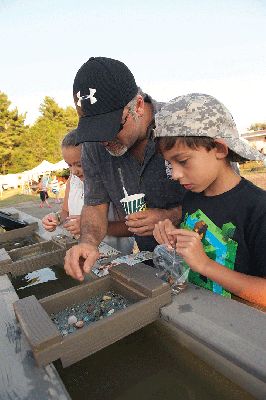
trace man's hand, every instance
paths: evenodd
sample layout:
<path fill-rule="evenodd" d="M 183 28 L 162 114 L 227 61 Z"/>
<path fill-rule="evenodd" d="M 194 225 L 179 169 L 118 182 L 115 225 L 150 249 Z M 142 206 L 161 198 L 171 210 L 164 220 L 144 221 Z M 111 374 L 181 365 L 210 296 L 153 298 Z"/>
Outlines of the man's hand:
<path fill-rule="evenodd" d="M 98 248 L 96 245 L 84 243 L 76 245 L 71 248 L 66 252 L 64 269 L 67 275 L 69 275 L 78 280 L 83 281 L 85 273 L 89 273 L 95 263 L 99 257 L 99 253 Z"/>
<path fill-rule="evenodd" d="M 160 221 L 167 219 L 165 218 L 170 218 L 170 213 L 174 220 L 178 220 L 178 213 L 177 208 L 169 210 L 163 209 L 154 208 L 152 209 L 148 209 L 144 211 L 141 211 L 131 214 L 126 217 L 126 225 L 128 226 L 128 230 L 134 234 L 141 236 L 152 236 L 155 225 Z"/>
<path fill-rule="evenodd" d="M 67 230 L 74 236 L 75 235 L 79 235 L 80 233 L 80 215 L 72 215 L 68 217 L 67 217 L 65 222 L 63 226 Z"/>
<path fill-rule="evenodd" d="M 44 228 L 45 229 L 50 232 L 53 232 L 56 228 L 58 224 L 58 223 L 57 219 L 55 215 L 51 213 L 51 214 L 46 215 L 42 220 L 42 224 Z"/>
<path fill-rule="evenodd" d="M 165 244 L 168 246 L 174 247 L 176 242 L 176 240 L 175 236 L 169 233 L 176 230 L 174 225 L 173 224 L 169 219 L 164 219 L 166 220 L 160 221 L 155 225 L 155 227 L 153 233 L 153 235 L 158 243 L 161 244 Z"/>

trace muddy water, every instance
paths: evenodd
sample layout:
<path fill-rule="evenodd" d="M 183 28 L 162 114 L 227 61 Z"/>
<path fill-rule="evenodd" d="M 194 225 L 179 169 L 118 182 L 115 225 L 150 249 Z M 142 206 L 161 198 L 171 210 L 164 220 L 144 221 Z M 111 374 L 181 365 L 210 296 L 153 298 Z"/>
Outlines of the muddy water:
<path fill-rule="evenodd" d="M 156 322 L 104 349 L 67 368 L 63 369 L 59 360 L 54 363 L 70 395 L 73 400 L 215 400 L 252 400 L 253 398 L 229 380 L 219 374 L 177 343 L 173 335 L 161 323 Z M 55 266 L 36 275 L 27 275 L 13 279 L 13 283 L 20 298 L 34 294 L 38 299 L 68 288 L 79 283 L 65 275 L 62 266 Z"/>
<path fill-rule="evenodd" d="M 79 285 L 79 282 L 66 275 L 64 271 L 63 265 L 56 265 L 31 272 L 25 275 L 19 276 L 11 279 L 12 284 L 14 287 L 20 299 L 32 295 L 36 296 L 37 300 L 59 292 L 77 285 Z"/>
<path fill-rule="evenodd" d="M 223 377 L 178 344 L 171 334 L 161 324 L 156 322 L 114 344 L 67 368 L 63 369 L 58 360 L 55 365 L 70 395 L 73 400 L 183 400 L 249 400 L 254 399 L 227 379 Z"/>

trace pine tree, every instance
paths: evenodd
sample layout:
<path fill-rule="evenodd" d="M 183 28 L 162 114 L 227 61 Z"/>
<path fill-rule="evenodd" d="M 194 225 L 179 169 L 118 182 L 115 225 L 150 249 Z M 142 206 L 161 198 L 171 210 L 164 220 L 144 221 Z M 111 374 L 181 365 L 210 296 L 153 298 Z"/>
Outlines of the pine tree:
<path fill-rule="evenodd" d="M 11 104 L 6 94 L 0 91 L 0 173 L 8 173 L 12 165 L 12 156 L 16 148 L 17 148 L 21 145 L 23 138 L 23 134 L 27 131 L 27 126 L 25 126 L 25 122 L 26 114 L 19 114 L 17 108 L 10 110 L 9 108 Z"/>
<path fill-rule="evenodd" d="M 36 121 L 27 131 L 23 136 L 23 141 L 19 147 L 13 152 L 12 162 L 13 162 L 12 172 L 20 172 L 31 169 L 36 166 L 45 159 L 53 163 L 57 162 L 62 159 L 61 150 L 61 142 L 66 133 L 77 126 L 78 118 L 77 114 L 74 108 L 69 106 L 65 109 L 60 107 L 53 98 L 46 96 L 40 106 L 40 110 L 41 114 Z"/>

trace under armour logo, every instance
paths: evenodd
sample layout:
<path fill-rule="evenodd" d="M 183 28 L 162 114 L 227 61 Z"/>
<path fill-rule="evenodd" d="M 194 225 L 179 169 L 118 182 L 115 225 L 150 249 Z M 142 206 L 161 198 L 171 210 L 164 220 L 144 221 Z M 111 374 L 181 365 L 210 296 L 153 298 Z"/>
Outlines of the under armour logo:
<path fill-rule="evenodd" d="M 90 99 L 91 104 L 93 104 L 97 102 L 97 98 L 94 97 L 95 92 L 96 94 L 96 89 L 89 88 L 90 93 L 91 94 L 87 95 L 80 96 L 80 90 L 76 95 L 78 98 L 77 106 L 81 107 L 81 101 L 84 100 Z"/>

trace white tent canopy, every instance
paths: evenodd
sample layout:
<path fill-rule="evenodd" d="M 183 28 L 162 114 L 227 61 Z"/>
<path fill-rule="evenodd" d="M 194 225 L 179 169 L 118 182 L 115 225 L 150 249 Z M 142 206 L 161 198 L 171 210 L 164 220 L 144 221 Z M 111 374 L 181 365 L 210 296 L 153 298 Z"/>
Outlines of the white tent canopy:
<path fill-rule="evenodd" d="M 43 160 L 40 164 L 28 172 L 37 173 L 40 175 L 46 172 L 54 171 L 53 170 L 54 164 L 53 164 L 46 160 Z"/>
<path fill-rule="evenodd" d="M 25 171 L 21 173 L 15 174 L 0 175 L 0 184 L 6 184 L 10 187 L 16 187 L 21 184 L 28 181 L 33 180 L 38 181 L 39 176 L 45 173 L 49 173 L 53 171 L 59 171 L 68 168 L 68 164 L 63 160 L 60 161 L 54 164 L 46 160 L 43 160 L 39 165 L 35 167 L 31 170 Z"/>
<path fill-rule="evenodd" d="M 60 161 L 54 164 L 54 169 L 55 167 L 54 171 L 59 170 L 67 169 L 68 168 L 68 164 L 63 160 Z"/>

